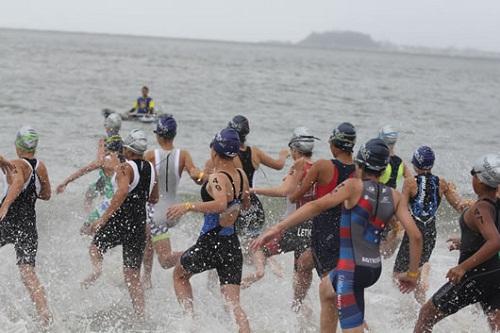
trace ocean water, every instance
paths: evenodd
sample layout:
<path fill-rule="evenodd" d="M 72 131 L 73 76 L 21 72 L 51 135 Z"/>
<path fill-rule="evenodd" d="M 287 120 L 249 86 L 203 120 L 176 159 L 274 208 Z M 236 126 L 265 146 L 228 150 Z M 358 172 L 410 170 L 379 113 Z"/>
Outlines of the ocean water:
<path fill-rule="evenodd" d="M 432 145 L 437 155 L 435 173 L 455 183 L 464 196 L 472 196 L 469 171 L 474 160 L 484 153 L 499 151 L 500 61 L 353 51 L 318 50 L 248 44 L 205 42 L 139 37 L 0 30 L 0 154 L 15 158 L 14 137 L 19 126 L 31 123 L 41 134 L 38 157 L 46 162 L 54 189 L 69 173 L 95 158 L 97 141 L 103 133 L 102 107 L 123 111 L 130 108 L 142 85 L 147 84 L 160 110 L 174 114 L 179 124 L 177 146 L 190 150 L 197 165 L 202 166 L 208 156 L 208 144 L 215 133 L 226 125 L 233 115 L 244 114 L 251 120 L 250 143 L 275 156 L 286 145 L 294 127 L 307 126 L 319 139 L 314 158 L 329 157 L 327 138 L 339 122 L 350 121 L 358 127 L 359 143 L 375 136 L 381 126 L 391 124 L 402 132 L 397 153 L 407 161 L 418 145 Z M 193 277 L 197 319 L 193 322 L 183 317 L 172 288 L 172 271 L 164 271 L 156 263 L 153 274 L 153 289 L 147 292 L 148 321 L 140 326 L 130 321 L 131 306 L 121 273 L 121 251 L 117 248 L 105 256 L 104 275 L 90 290 L 80 290 L 79 283 L 90 271 L 87 250 L 90 240 L 79 235 L 78 231 L 85 217 L 82 207 L 83 191 L 96 174 L 85 177 L 70 185 L 63 195 L 54 195 L 50 202 L 38 202 L 39 250 L 37 260 L 37 271 L 48 292 L 49 302 L 55 317 L 54 332 L 232 332 L 236 330 L 231 319 L 224 311 L 219 291 L 207 286 L 207 273 Z M 282 280 L 268 272 L 262 281 L 241 293 L 242 301 L 254 332 L 314 332 L 318 330 L 319 306 L 316 276 L 306 302 L 313 310 L 312 320 L 299 320 L 290 309 L 292 293 L 292 255 L 277 257 L 286 274 Z M 411 296 L 403 296 L 393 286 L 390 278 L 393 260 L 387 260 L 380 281 L 366 292 L 366 319 L 373 332 L 411 332 L 419 308 Z M 29 296 L 19 280 L 12 245 L 0 248 L 0 327 L 2 332 L 37 332 Z M 456 263 L 457 255 L 446 250 L 446 238 L 458 230 L 457 216 L 446 204 L 440 211 L 438 244 L 431 260 L 430 294 L 444 283 L 446 271 Z M 487 332 L 486 320 L 476 307 L 470 307 L 437 325 L 435 332 Z M 186 249 L 196 238 L 202 217 L 191 213 L 172 232 L 173 249 Z M 265 168 L 257 173 L 256 183 L 265 186 L 279 183 L 286 171 L 273 171 Z M 277 220 L 283 208 L 283 200 L 265 200 L 270 224 Z M 124 123 L 123 133 L 137 127 L 148 131 L 151 145 L 155 145 L 151 124 Z M 193 199 L 197 196 L 197 187 L 185 178 L 181 183 L 182 194 Z M 246 265 L 245 272 L 253 270 Z"/>

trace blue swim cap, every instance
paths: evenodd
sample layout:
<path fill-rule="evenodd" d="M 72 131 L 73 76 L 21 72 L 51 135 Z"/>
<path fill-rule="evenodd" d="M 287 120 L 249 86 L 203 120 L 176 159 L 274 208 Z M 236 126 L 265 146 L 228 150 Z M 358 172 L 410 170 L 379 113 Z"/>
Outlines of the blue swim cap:
<path fill-rule="evenodd" d="M 216 134 L 210 145 L 217 153 L 226 157 L 231 158 L 236 157 L 239 151 L 240 147 L 240 139 L 237 131 L 231 128 L 225 128 Z"/>
<path fill-rule="evenodd" d="M 158 134 L 159 136 L 167 138 L 173 138 L 175 137 L 177 128 L 177 124 L 175 120 L 171 114 L 165 114 L 163 115 L 162 115 L 158 118 L 156 130 L 154 130 L 154 133 Z"/>
<path fill-rule="evenodd" d="M 421 146 L 414 152 L 412 160 L 412 164 L 417 168 L 423 170 L 429 170 L 433 167 L 435 159 L 435 155 L 433 151 L 430 147 L 426 146 Z"/>
<path fill-rule="evenodd" d="M 390 153 L 389 149 L 387 145 L 383 140 L 378 138 L 370 139 L 366 144 L 362 145 L 357 154 L 356 162 L 361 165 L 365 168 L 369 170 L 377 172 L 385 170 L 390 160 Z"/>

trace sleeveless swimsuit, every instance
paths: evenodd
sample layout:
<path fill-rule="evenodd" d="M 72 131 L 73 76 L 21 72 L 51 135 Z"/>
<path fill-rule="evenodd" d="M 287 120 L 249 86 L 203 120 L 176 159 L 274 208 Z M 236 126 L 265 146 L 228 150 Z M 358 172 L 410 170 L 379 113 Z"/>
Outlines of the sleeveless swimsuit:
<path fill-rule="evenodd" d="M 168 208 L 177 202 L 177 192 L 181 176 L 179 175 L 180 149 L 174 149 L 171 151 L 166 151 L 162 149 L 155 149 L 155 169 L 158 179 L 159 201 L 154 205 L 149 205 L 149 216 L 148 221 L 151 231 L 153 243 L 170 237 L 169 228 L 175 225 L 178 221 L 171 221 L 166 218 L 166 212 Z"/>
<path fill-rule="evenodd" d="M 294 251 L 294 256 L 297 260 L 311 245 L 312 218 L 295 227 L 287 230 L 282 236 L 281 238 L 273 240 L 264 246 L 264 253 L 269 257 L 278 254 Z M 283 218 L 289 215 L 308 202 L 313 201 L 315 196 L 314 187 L 306 193 L 296 204 L 293 204 L 286 198 L 287 209 Z M 304 179 L 307 173 L 312 166 L 312 162 L 309 162 L 305 165 L 301 180 Z"/>
<path fill-rule="evenodd" d="M 448 282 L 435 293 L 432 298 L 433 303 L 439 311 L 447 315 L 450 315 L 469 305 L 479 302 L 485 313 L 492 313 L 496 310 L 500 310 L 500 259 L 498 254 L 494 254 L 491 258 L 466 273 L 458 284 Z M 461 216 L 459 221 L 461 232 L 461 246 L 460 251 L 459 264 L 471 257 L 483 246 L 486 241 L 481 234 L 469 228 L 465 222 L 464 217 L 465 211 Z M 495 202 L 486 199 L 482 199 L 495 206 L 496 213 L 496 226 L 500 231 L 500 199 Z"/>
<path fill-rule="evenodd" d="M 395 210 L 391 188 L 373 181 L 363 181 L 363 192 L 357 204 L 351 209 L 342 208 L 342 213 L 340 229 L 340 255 L 337 267 L 329 275 L 337 295 L 337 306 L 339 310 L 340 323 L 343 330 L 350 329 L 363 325 L 364 319 L 364 289 L 373 285 L 379 278 L 381 271 L 381 260 L 379 246 L 381 238 L 380 234 L 393 216 Z"/>
<path fill-rule="evenodd" d="M 36 202 L 40 188 L 40 183 L 37 172 L 39 162 L 35 159 L 22 159 L 28 164 L 32 171 L 21 192 L 11 205 L 3 221 L 0 222 L 0 248 L 7 244 L 14 244 L 18 265 L 28 265 L 35 266 L 38 243 L 38 237 L 36 223 L 36 213 L 35 208 Z"/>
<path fill-rule="evenodd" d="M 203 272 L 207 270 L 216 269 L 219 279 L 221 285 L 240 285 L 242 276 L 243 260 L 240 243 L 236 233 L 234 225 L 226 227 L 220 226 L 220 214 L 216 213 L 206 213 L 204 216 L 204 221 L 200 235 L 196 243 L 182 254 L 180 261 L 183 268 L 188 272 L 194 275 Z M 235 205 L 240 205 L 243 191 L 243 178 L 239 169 L 238 171 L 240 178 L 240 190 L 238 196 L 236 191 L 233 179 L 227 172 L 220 172 L 226 175 L 232 184 L 234 196 L 233 200 L 228 203 L 228 208 Z M 201 197 L 204 202 L 213 201 L 213 199 L 206 189 L 207 183 L 201 187 Z"/>
<path fill-rule="evenodd" d="M 109 249 L 122 245 L 123 261 L 123 265 L 128 268 L 140 269 L 146 242 L 146 235 L 145 231 L 147 215 L 146 205 L 153 187 L 155 179 L 154 168 L 150 162 L 143 160 L 130 160 L 126 162 L 131 166 L 134 171 L 134 175 L 133 182 L 129 186 L 127 197 L 120 207 L 111 217 L 108 221 L 94 236 L 93 243 L 103 255 Z"/>
<path fill-rule="evenodd" d="M 311 246 L 317 272 L 320 277 L 329 272 L 336 267 L 339 255 L 339 233 L 341 214 L 341 204 L 317 215 L 313 220 L 311 242 Z M 354 164 L 345 164 L 335 159 L 331 160 L 334 173 L 331 182 L 326 185 L 322 185 L 316 184 L 316 200 L 328 194 L 334 190 L 340 183 L 353 176 L 355 169 Z"/>
<path fill-rule="evenodd" d="M 246 242 L 259 236 L 262 232 L 265 221 L 265 214 L 263 206 L 257 195 L 252 193 L 250 196 L 250 207 L 246 210 L 241 210 L 240 215 L 235 224 L 238 235 Z M 256 170 L 253 165 L 252 160 L 252 151 L 250 147 L 247 147 L 245 151 L 239 150 L 238 155 L 242 164 L 242 167 L 248 179 L 250 188 L 253 188 L 253 178 Z"/>
<path fill-rule="evenodd" d="M 436 215 L 441 202 L 439 177 L 428 173 L 415 176 L 417 184 L 417 194 L 410 199 L 410 212 L 415 222 L 423 237 L 423 248 L 419 268 L 429 261 L 435 246 L 437 233 L 436 226 Z M 409 262 L 410 258 L 409 249 L 409 236 L 405 233 L 399 249 L 395 263 L 394 270 L 395 273 L 406 272 L 409 268 Z"/>

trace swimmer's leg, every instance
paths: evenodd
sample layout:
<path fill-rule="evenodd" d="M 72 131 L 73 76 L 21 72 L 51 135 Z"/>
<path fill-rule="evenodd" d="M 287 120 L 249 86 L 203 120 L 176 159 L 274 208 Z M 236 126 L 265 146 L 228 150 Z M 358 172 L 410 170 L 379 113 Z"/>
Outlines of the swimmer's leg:
<path fill-rule="evenodd" d="M 283 278 L 284 276 L 283 268 L 281 265 L 275 258 L 271 257 L 267 259 L 267 261 L 272 272 L 275 276 L 279 278 Z"/>
<path fill-rule="evenodd" d="M 93 271 L 81 284 L 82 287 L 86 289 L 93 285 L 97 279 L 101 276 L 102 272 L 102 268 L 103 256 L 101 252 L 95 244 L 92 244 L 89 249 L 89 252 Z"/>
<path fill-rule="evenodd" d="M 178 301 L 181 306 L 186 313 L 193 315 L 193 294 L 192 287 L 189 281 L 192 275 L 183 268 L 181 264 L 175 265 L 173 276 L 175 293 Z"/>
<path fill-rule="evenodd" d="M 181 256 L 182 256 L 183 252 L 173 252 L 171 247 L 171 243 L 169 238 L 165 238 L 154 242 L 153 245 L 154 249 L 157 254 L 159 262 L 162 268 L 167 269 L 171 268 L 178 264 Z"/>
<path fill-rule="evenodd" d="M 500 310 L 494 310 L 490 312 L 487 315 L 489 325 L 492 332 L 500 332 Z"/>
<path fill-rule="evenodd" d="M 221 291 L 224 297 L 225 302 L 232 312 L 234 316 L 236 322 L 239 328 L 239 333 L 250 333 L 250 328 L 249 323 L 246 314 L 242 308 L 240 302 L 240 285 L 235 285 L 230 284 L 221 286 Z"/>
<path fill-rule="evenodd" d="M 422 267 L 420 271 L 420 275 L 417 284 L 415 292 L 414 291 L 415 298 L 419 304 L 423 305 L 425 303 L 426 299 L 426 293 L 429 287 L 429 285 L 430 263 L 426 262 Z"/>
<path fill-rule="evenodd" d="M 143 262 L 144 270 L 142 278 L 142 282 L 144 289 L 152 289 L 152 281 L 151 281 L 153 265 L 154 255 L 153 245 L 152 243 L 151 232 L 149 224 L 146 224 L 146 245 L 144 253 L 144 257 Z"/>
<path fill-rule="evenodd" d="M 434 325 L 447 316 L 441 313 L 433 303 L 431 299 L 424 304 L 420 310 L 417 322 L 414 329 L 414 333 L 428 333 L 432 332 Z"/>
<path fill-rule="evenodd" d="M 257 250 L 252 252 L 251 251 L 252 261 L 256 268 L 255 273 L 249 275 L 242 279 L 242 288 L 248 288 L 252 284 L 262 279 L 265 273 L 266 256 L 262 248 Z"/>
<path fill-rule="evenodd" d="M 34 303 L 35 307 L 43 328 L 48 328 L 52 320 L 52 316 L 49 310 L 46 296 L 45 291 L 38 278 L 35 271 L 35 267 L 31 265 L 27 264 L 18 265 L 22 281 L 29 293 L 33 303 Z"/>
<path fill-rule="evenodd" d="M 338 312 L 336 304 L 337 297 L 328 274 L 324 274 L 321 280 L 319 287 L 319 291 L 321 307 L 320 318 L 320 331 L 323 333 L 335 333 L 337 329 L 338 321 Z"/>
<path fill-rule="evenodd" d="M 145 303 L 144 296 L 144 292 L 140 277 L 140 268 L 133 268 L 124 266 L 123 270 L 125 282 L 127 286 L 132 302 L 136 315 L 140 318 L 144 318 Z"/>
<path fill-rule="evenodd" d="M 293 288 L 294 290 L 294 307 L 298 312 L 303 301 L 307 294 L 312 282 L 312 277 L 313 273 L 314 263 L 311 250 L 308 249 L 295 259 Z"/>

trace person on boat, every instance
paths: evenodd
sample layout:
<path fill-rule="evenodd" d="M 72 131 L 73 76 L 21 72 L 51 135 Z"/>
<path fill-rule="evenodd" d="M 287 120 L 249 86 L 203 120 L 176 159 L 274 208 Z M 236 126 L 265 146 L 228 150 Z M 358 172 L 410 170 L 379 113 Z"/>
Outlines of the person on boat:
<path fill-rule="evenodd" d="M 88 288 L 98 279 L 102 272 L 103 255 L 106 251 L 119 245 L 122 246 L 123 273 L 130 295 L 135 313 L 140 318 L 144 318 L 144 291 L 140 277 L 140 271 L 146 243 L 146 225 L 147 215 L 146 206 L 147 202 L 156 203 L 158 198 L 158 193 L 156 185 L 156 178 L 154 166 L 150 162 L 143 159 L 143 155 L 147 148 L 147 136 L 142 130 L 132 130 L 123 142 L 123 154 L 126 160 L 118 166 L 113 180 L 116 190 L 107 210 L 91 226 L 91 231 L 95 234 L 89 250 L 93 271 L 82 283 L 83 287 Z"/>
<path fill-rule="evenodd" d="M 155 111 L 155 103 L 153 99 L 149 96 L 149 89 L 147 86 L 143 86 L 141 90 L 141 96 L 137 98 L 132 109 L 129 111 L 129 115 L 134 116 L 152 115 Z"/>
<path fill-rule="evenodd" d="M 302 303 L 310 287 L 312 280 L 312 274 L 314 267 L 314 262 L 311 250 L 311 238 L 312 220 L 308 220 L 300 225 L 287 231 L 278 239 L 272 241 L 264 245 L 263 250 L 267 258 L 280 254 L 294 251 L 294 277 L 293 281 L 294 297 L 292 308 L 297 312 L 301 309 Z M 318 139 L 311 135 L 306 127 L 298 127 L 293 132 L 289 145 L 294 164 L 280 185 L 276 187 L 266 188 L 252 188 L 251 192 L 261 195 L 276 197 L 285 197 L 294 192 L 303 180 L 313 165 L 312 158 L 314 146 L 314 141 Z M 314 200 L 314 189 L 312 189 L 299 200 L 295 203 L 291 203 L 286 197 L 286 208 L 285 217 L 309 201 Z M 258 276 L 252 274 L 243 279 L 243 283 L 247 286 L 257 281 Z"/>
<path fill-rule="evenodd" d="M 160 264 L 162 268 L 168 269 L 176 265 L 182 252 L 173 252 L 171 247 L 170 236 L 170 228 L 174 226 L 178 221 L 168 219 L 165 213 L 169 207 L 177 202 L 177 193 L 182 174 L 186 171 L 192 180 L 197 184 L 201 184 L 204 174 L 194 164 L 190 153 L 186 150 L 174 147 L 174 140 L 177 134 L 177 123 L 172 115 L 167 114 L 159 116 L 155 130 L 156 138 L 160 148 L 147 151 L 144 155 L 144 159 L 154 164 L 158 180 L 159 199 L 157 204 L 151 206 L 148 222 L 148 233 L 147 244 L 144 259 L 144 272 L 143 281 L 146 287 L 150 287 L 154 253 L 156 253 Z"/>
<path fill-rule="evenodd" d="M 492 332 L 498 332 L 500 328 L 500 254 L 500 200 L 497 196 L 497 189 L 500 184 L 500 154 L 489 154 L 480 158 L 474 165 L 471 171 L 472 181 L 472 186 L 477 198 L 470 208 L 466 208 L 460 217 L 459 222 L 462 237 L 451 240 L 450 250 L 460 250 L 458 265 L 450 269 L 445 277 L 449 280 L 422 306 L 414 331 L 416 333 L 425 333 L 432 332 L 434 326 L 443 319 L 472 304 L 478 303 L 486 315 Z M 475 331 L 480 331 L 477 327 Z"/>
<path fill-rule="evenodd" d="M 379 177 L 389 162 L 389 149 L 383 141 L 377 138 L 369 141 L 360 148 L 356 157 L 356 178 L 351 178 L 338 185 L 331 193 L 304 205 L 275 226 L 270 228 L 252 243 L 252 247 L 259 247 L 276 238 L 286 230 L 296 226 L 330 208 L 342 205 L 341 221 L 339 230 L 340 252 L 337 266 L 321 282 L 320 293 L 335 294 L 342 332 L 362 333 L 364 329 L 364 320 L 365 306 L 364 293 L 365 289 L 375 284 L 381 275 L 380 234 L 395 214 L 408 234 L 410 241 L 410 258 L 409 271 L 398 276 L 401 291 L 405 293 L 412 291 L 416 286 L 422 243 L 422 237 L 409 212 L 407 204 L 398 191 L 379 183 Z M 328 331 L 335 332 L 336 326 Z"/>
<path fill-rule="evenodd" d="M 18 131 L 15 142 L 18 159 L 8 162 L 2 159 L 0 166 L 7 171 L 7 190 L 1 202 L 0 209 L 0 247 L 13 243 L 22 282 L 28 291 L 36 309 L 41 325 L 45 330 L 50 325 L 52 318 L 49 308 L 45 291 L 35 271 L 35 266 L 38 247 L 38 239 L 36 211 L 35 207 L 37 199 L 48 201 L 51 196 L 51 189 L 47 169 L 44 163 L 35 157 L 39 136 L 36 130 L 29 126 L 24 126 Z"/>
<path fill-rule="evenodd" d="M 193 275 L 209 270 L 216 270 L 219 278 L 221 291 L 225 301 L 232 313 L 241 333 L 250 332 L 250 326 L 246 315 L 240 304 L 240 288 L 243 264 L 243 257 L 239 239 L 236 233 L 235 224 L 241 209 L 250 206 L 249 189 L 249 182 L 243 170 L 235 167 L 233 159 L 237 157 L 240 147 L 240 139 L 238 134 L 233 128 L 225 128 L 216 135 L 211 144 L 211 157 L 215 170 L 209 177 L 208 181 L 202 185 L 201 192 L 202 202 L 189 202 L 172 205 L 168 210 L 167 217 L 171 220 L 177 219 L 189 211 L 204 214 L 204 222 L 199 236 L 195 244 L 183 253 L 179 262 L 174 269 L 174 287 L 177 298 L 180 304 L 187 313 L 193 315 L 193 293 L 190 280 Z"/>

